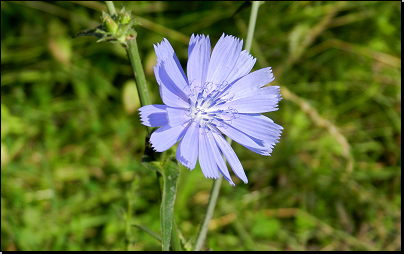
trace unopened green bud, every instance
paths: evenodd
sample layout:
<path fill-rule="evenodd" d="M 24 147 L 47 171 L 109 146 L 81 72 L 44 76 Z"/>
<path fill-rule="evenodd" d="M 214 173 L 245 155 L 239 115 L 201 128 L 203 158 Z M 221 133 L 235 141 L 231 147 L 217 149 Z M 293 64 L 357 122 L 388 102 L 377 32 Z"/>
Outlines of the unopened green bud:
<path fill-rule="evenodd" d="M 119 22 L 122 24 L 128 24 L 131 20 L 131 16 L 129 12 L 124 12 L 120 14 L 119 17 Z"/>
<path fill-rule="evenodd" d="M 109 32 L 113 34 L 115 34 L 118 29 L 118 25 L 117 24 L 109 15 L 105 15 L 103 18 L 103 24 L 105 27 L 107 32 Z"/>

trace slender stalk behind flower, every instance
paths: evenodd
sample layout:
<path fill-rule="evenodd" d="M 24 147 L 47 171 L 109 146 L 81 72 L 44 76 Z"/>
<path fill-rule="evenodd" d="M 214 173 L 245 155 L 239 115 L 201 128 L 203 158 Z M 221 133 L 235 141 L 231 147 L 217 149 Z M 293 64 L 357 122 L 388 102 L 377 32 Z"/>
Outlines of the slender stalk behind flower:
<path fill-rule="evenodd" d="M 213 213 L 219 193 L 220 188 L 222 180 L 222 177 L 214 181 L 211 192 L 206 212 L 202 222 L 199 229 L 197 237 L 195 241 L 194 248 L 195 251 L 199 251 L 202 247 L 207 235 L 209 223 L 213 215 Z M 252 4 L 250 19 L 247 36 L 247 42 L 245 46 L 245 51 L 249 52 L 251 48 L 254 31 L 259 7 L 262 2 L 260 1 L 254 1 Z M 228 136 L 226 140 L 231 146 L 232 141 Z"/>

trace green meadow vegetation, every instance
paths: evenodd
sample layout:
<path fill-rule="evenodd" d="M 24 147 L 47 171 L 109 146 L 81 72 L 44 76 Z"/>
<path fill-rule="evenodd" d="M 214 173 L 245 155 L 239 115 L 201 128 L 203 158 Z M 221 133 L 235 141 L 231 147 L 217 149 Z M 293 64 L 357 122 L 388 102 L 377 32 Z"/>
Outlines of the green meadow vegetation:
<path fill-rule="evenodd" d="M 244 167 L 249 183 L 245 184 L 231 172 L 235 187 L 223 181 L 203 250 L 401 250 L 401 1 L 359 2 L 340 2 L 284 1 L 278 2 L 264 2 L 259 8 L 251 54 L 258 59 L 253 70 L 272 66 L 276 79 L 270 85 L 280 85 L 283 98 L 277 111 L 264 114 L 285 128 L 271 156 L 260 156 L 233 141 L 233 146 Z M 1 250 L 149 250 L 160 250 L 160 193 L 156 173 L 140 164 L 145 146 L 146 127 L 141 124 L 137 110 L 140 106 L 132 70 L 125 51 L 120 45 L 104 42 L 96 43 L 97 36 L 72 38 L 80 31 L 100 25 L 102 12 L 107 10 L 104 2 L 75 1 L 37 2 L 1 1 Z M 170 41 L 182 65 L 186 67 L 188 42 L 192 33 L 209 35 L 213 47 L 223 33 L 245 39 L 251 10 L 251 2 L 157 2 L 114 2 L 118 12 L 123 7 L 137 17 L 137 40 L 153 104 L 162 103 L 152 68 L 156 58 L 153 45 L 166 38 Z M 174 213 L 183 246 L 187 250 L 194 242 L 206 209 L 213 180 L 205 178 L 198 165 L 192 172 L 181 166 Z"/>

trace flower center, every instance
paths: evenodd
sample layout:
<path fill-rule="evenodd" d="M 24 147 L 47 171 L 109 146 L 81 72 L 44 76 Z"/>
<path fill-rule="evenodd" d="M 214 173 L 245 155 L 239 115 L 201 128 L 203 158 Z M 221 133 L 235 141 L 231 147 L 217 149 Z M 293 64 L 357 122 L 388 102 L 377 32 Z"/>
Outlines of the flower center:
<path fill-rule="evenodd" d="M 211 89 L 207 88 L 209 84 L 205 84 L 205 88 L 199 91 L 195 97 L 196 93 L 192 94 L 193 100 L 189 99 L 190 106 L 189 110 L 190 116 L 192 120 L 198 123 L 201 128 L 206 128 L 211 130 L 216 128 L 216 126 L 222 127 L 224 122 L 229 122 L 236 117 L 238 111 L 230 107 L 226 110 L 220 109 L 215 109 L 214 106 L 222 105 L 232 99 L 222 99 L 221 96 L 223 91 L 219 89 Z"/>

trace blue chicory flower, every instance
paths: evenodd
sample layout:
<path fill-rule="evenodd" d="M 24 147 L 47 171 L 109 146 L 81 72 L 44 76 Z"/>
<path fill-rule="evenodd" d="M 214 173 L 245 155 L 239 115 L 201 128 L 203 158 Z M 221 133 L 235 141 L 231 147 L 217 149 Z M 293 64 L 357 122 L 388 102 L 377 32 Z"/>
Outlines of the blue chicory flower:
<path fill-rule="evenodd" d="M 222 155 L 225 156 L 234 173 L 247 184 L 247 177 L 239 160 L 234 151 L 221 134 L 224 134 L 245 147 L 256 153 L 268 156 L 280 137 L 283 127 L 275 123 L 269 118 L 259 113 L 275 111 L 281 98 L 279 86 L 263 87 L 274 80 L 271 68 L 265 68 L 249 73 L 257 60 L 242 48 L 243 41 L 231 36 L 223 34 L 212 51 L 209 36 L 192 34 L 188 50 L 187 77 L 185 74 L 173 49 L 167 39 L 154 46 L 157 57 L 157 63 L 154 67 L 155 76 L 160 88 L 160 94 L 164 105 L 147 105 L 140 108 L 140 114 L 143 125 L 154 127 L 162 127 L 153 132 L 150 139 L 153 148 L 158 152 L 162 152 L 168 149 L 180 140 L 176 153 L 176 157 L 179 162 L 191 170 L 195 168 L 198 159 L 202 171 L 206 178 L 219 178 L 221 173 L 230 184 L 234 185 Z"/>

